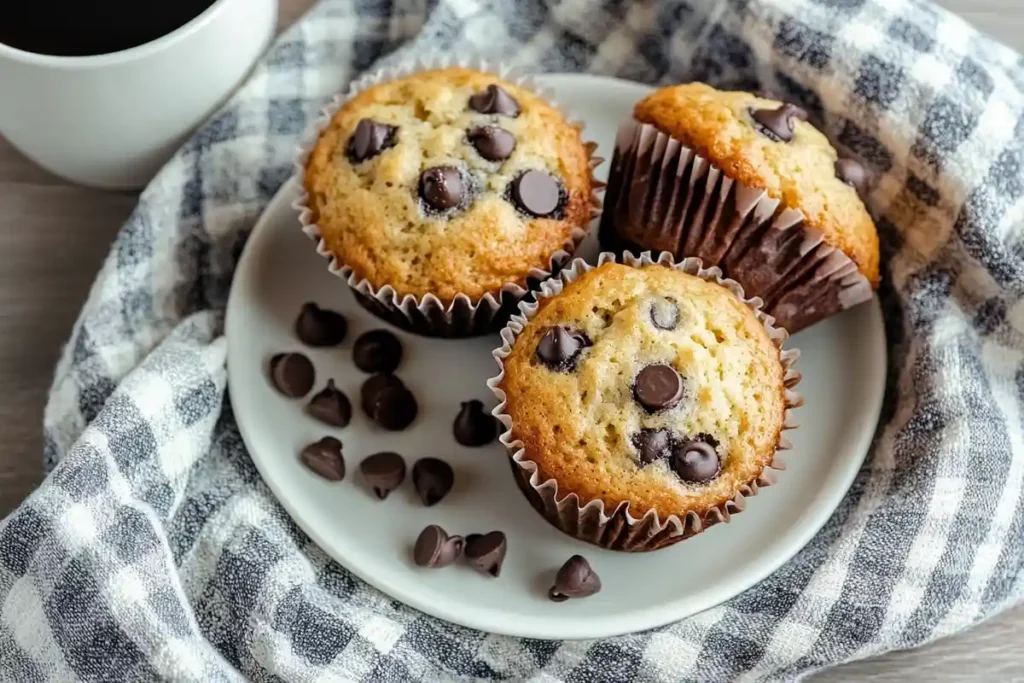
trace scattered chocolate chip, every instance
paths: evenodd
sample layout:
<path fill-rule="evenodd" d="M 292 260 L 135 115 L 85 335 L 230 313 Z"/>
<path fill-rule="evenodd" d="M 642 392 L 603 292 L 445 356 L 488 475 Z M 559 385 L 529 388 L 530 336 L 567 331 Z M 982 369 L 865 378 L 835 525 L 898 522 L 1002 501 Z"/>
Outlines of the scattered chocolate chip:
<path fill-rule="evenodd" d="M 406 387 L 400 388 L 388 388 L 378 393 L 373 404 L 372 417 L 377 424 L 384 429 L 391 431 L 400 431 L 409 426 L 416 418 L 418 411 L 418 406 L 414 396 Z"/>
<path fill-rule="evenodd" d="M 300 398 L 306 395 L 312 388 L 315 381 L 315 371 L 312 363 L 304 354 L 291 352 L 278 354 L 272 357 L 269 364 L 270 375 L 273 386 L 281 393 L 290 398 Z"/>
<path fill-rule="evenodd" d="M 359 336 L 356 340 L 353 347 L 353 363 L 362 371 L 368 373 L 391 373 L 399 366 L 403 354 L 402 344 L 396 336 L 387 330 L 380 329 L 367 332 Z"/>
<path fill-rule="evenodd" d="M 433 506 L 445 497 L 452 488 L 454 481 L 454 473 L 452 468 L 446 461 L 429 457 L 418 460 L 414 465 L 412 472 L 412 478 L 414 487 L 425 506 Z"/>
<path fill-rule="evenodd" d="M 554 601 L 559 602 L 572 598 L 585 598 L 598 592 L 601 588 L 601 582 L 598 576 L 593 570 L 585 558 L 579 555 L 573 555 L 558 571 L 553 585 L 549 591 L 549 598 Z"/>
<path fill-rule="evenodd" d="M 720 459 L 714 447 L 702 440 L 695 439 L 686 441 L 675 448 L 670 463 L 673 469 L 682 480 L 692 483 L 704 483 L 716 478 L 720 472 Z"/>
<path fill-rule="evenodd" d="M 866 201 L 869 191 L 871 176 L 869 172 L 858 162 L 852 159 L 841 158 L 837 160 L 834 167 L 837 177 L 843 182 L 854 188 L 862 201 Z"/>
<path fill-rule="evenodd" d="M 677 404 L 683 395 L 683 379 L 674 368 L 665 364 L 651 364 L 639 372 L 634 381 L 634 395 L 637 401 L 649 412 L 655 412 L 670 408 Z"/>
<path fill-rule="evenodd" d="M 660 430 L 645 428 L 632 437 L 633 444 L 637 451 L 641 465 L 647 465 L 657 460 L 671 456 L 673 444 L 675 440 L 673 433 L 668 430 Z"/>
<path fill-rule="evenodd" d="M 368 378 L 361 387 L 361 405 L 365 414 L 372 419 L 374 407 L 377 398 L 380 393 L 386 389 L 395 388 L 405 388 L 404 382 L 396 376 L 389 374 L 375 374 Z"/>
<path fill-rule="evenodd" d="M 362 162 L 379 154 L 385 149 L 392 147 L 396 144 L 396 137 L 397 127 L 376 122 L 371 119 L 365 118 L 359 121 L 353 134 L 348 143 L 346 151 L 349 160 L 354 163 Z"/>
<path fill-rule="evenodd" d="M 573 368 L 580 353 L 585 346 L 589 346 L 589 339 L 584 335 L 571 333 L 562 326 L 556 326 L 549 329 L 537 344 L 536 353 L 539 360 L 550 369 L 556 371 L 567 371 Z"/>
<path fill-rule="evenodd" d="M 794 118 L 804 121 L 808 118 L 807 112 L 798 106 L 790 104 L 783 104 L 775 109 L 758 109 L 751 112 L 752 117 L 756 123 L 758 131 L 777 142 L 783 141 L 788 142 L 792 140 L 795 130 Z"/>
<path fill-rule="evenodd" d="M 420 178 L 419 189 L 421 197 L 430 208 L 436 211 L 444 211 L 457 206 L 463 198 L 464 190 L 464 185 L 461 174 L 457 168 L 450 166 L 439 166 L 429 168 L 423 171 Z"/>
<path fill-rule="evenodd" d="M 482 573 L 496 577 L 500 575 L 501 567 L 507 551 L 507 537 L 502 531 L 493 531 L 486 534 L 472 534 L 465 539 L 464 555 L 469 565 Z"/>
<path fill-rule="evenodd" d="M 680 314 L 678 305 L 672 298 L 658 298 L 652 304 L 650 308 L 650 316 L 652 323 L 656 328 L 667 331 L 674 330 L 678 323 Z"/>
<path fill-rule="evenodd" d="M 297 337 L 305 344 L 312 347 L 324 347 L 335 346 L 342 343 L 347 333 L 347 320 L 340 314 L 334 311 L 320 308 L 316 303 L 309 302 L 303 305 L 295 325 Z"/>
<path fill-rule="evenodd" d="M 498 423 L 494 417 L 484 412 L 482 402 L 476 399 L 461 403 L 461 408 L 453 423 L 453 434 L 456 441 L 463 446 L 478 447 L 491 443 L 498 435 Z"/>
<path fill-rule="evenodd" d="M 307 468 L 329 481 L 341 481 L 345 474 L 345 466 L 342 454 L 342 442 L 335 438 L 328 436 L 306 446 L 300 453 L 300 459 Z"/>
<path fill-rule="evenodd" d="M 462 553 L 465 540 L 459 536 L 449 536 L 445 530 L 436 525 L 429 525 L 423 529 L 416 541 L 413 552 L 413 558 L 416 565 L 429 568 L 440 568 L 450 565 L 455 562 Z"/>
<path fill-rule="evenodd" d="M 325 388 L 313 396 L 306 408 L 306 412 L 313 417 L 327 424 L 338 427 L 345 427 L 350 423 L 352 411 L 348 397 L 336 387 L 333 379 L 329 379 Z"/>
<path fill-rule="evenodd" d="M 491 84 L 483 91 L 473 94 L 469 99 L 469 107 L 476 112 L 484 114 L 494 114 L 512 117 L 517 117 L 520 111 L 517 101 L 498 85 Z"/>
<path fill-rule="evenodd" d="M 382 500 L 386 499 L 390 492 L 399 487 L 404 480 L 406 472 L 405 460 L 398 454 L 391 452 L 381 452 L 369 456 L 360 463 L 360 470 L 367 483 L 373 490 L 377 497 Z"/>
<path fill-rule="evenodd" d="M 510 195 L 515 204 L 524 212 L 535 217 L 546 217 L 554 214 L 558 207 L 561 199 L 559 183 L 550 175 L 541 171 L 529 170 L 515 178 L 512 182 Z"/>
<path fill-rule="evenodd" d="M 512 133 L 500 127 L 487 125 L 470 129 L 467 134 L 468 140 L 481 156 L 488 161 L 503 161 L 511 155 L 516 146 L 516 138 Z"/>

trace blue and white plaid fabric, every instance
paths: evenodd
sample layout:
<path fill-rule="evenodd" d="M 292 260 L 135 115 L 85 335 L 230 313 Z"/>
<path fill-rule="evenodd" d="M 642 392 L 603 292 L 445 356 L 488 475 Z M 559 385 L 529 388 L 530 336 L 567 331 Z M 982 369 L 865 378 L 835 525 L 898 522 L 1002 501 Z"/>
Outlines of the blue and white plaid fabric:
<path fill-rule="evenodd" d="M 45 418 L 47 482 L 0 525 L 0 679 L 7 681 L 384 681 L 488 679 L 566 681 L 788 680 L 836 663 L 915 645 L 961 630 L 1017 602 L 1024 593 L 1024 93 L 1022 58 L 929 4 L 898 0 L 326 0 L 281 39 L 232 102 L 191 140 L 145 192 L 107 259 L 58 366 Z M 717 608 L 655 631 L 593 642 L 535 642 L 472 632 L 414 612 L 347 574 L 295 527 L 262 482 L 244 450 L 225 393 L 225 348 L 220 325 L 234 264 L 255 218 L 290 174 L 294 142 L 325 99 L 368 66 L 433 51 L 475 53 L 546 71 L 588 71 L 661 84 L 701 78 L 719 86 L 770 89 L 804 105 L 842 152 L 858 157 L 880 176 L 870 201 L 880 217 L 886 280 L 883 290 L 892 364 L 888 397 L 874 449 L 843 504 L 814 541 L 769 579 Z"/>

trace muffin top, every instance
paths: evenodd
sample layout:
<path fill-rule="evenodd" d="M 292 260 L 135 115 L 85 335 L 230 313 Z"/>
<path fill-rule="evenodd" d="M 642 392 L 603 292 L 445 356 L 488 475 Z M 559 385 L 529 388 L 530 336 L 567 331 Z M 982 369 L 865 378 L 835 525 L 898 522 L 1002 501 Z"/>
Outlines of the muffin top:
<path fill-rule="evenodd" d="M 876 228 L 857 191 L 866 192 L 867 175 L 858 163 L 840 159 L 826 137 L 806 120 L 806 112 L 796 106 L 742 92 L 719 91 L 703 83 L 691 83 L 661 89 L 636 104 L 633 116 L 640 122 L 650 124 L 685 143 L 724 171 L 726 175 L 751 187 L 761 188 L 788 208 L 799 210 L 806 218 L 806 224 L 820 230 L 826 243 L 846 253 L 857 265 L 861 273 L 877 288 L 879 278 L 879 249 Z"/>
<path fill-rule="evenodd" d="M 314 220 L 330 252 L 377 288 L 390 284 L 399 294 L 421 296 L 431 292 L 448 303 L 460 292 L 476 299 L 488 292 L 497 293 L 506 283 L 524 284 L 531 268 L 549 269 L 550 257 L 568 242 L 574 229 L 588 226 L 591 208 L 590 154 L 577 128 L 566 122 L 558 110 L 528 90 L 499 80 L 496 76 L 460 67 L 422 72 L 373 86 L 348 100 L 321 134 L 308 160 L 304 179 Z"/>
<path fill-rule="evenodd" d="M 557 295 L 541 301 L 540 308 L 518 336 L 507 359 L 501 388 L 505 391 L 513 436 L 525 444 L 525 458 L 537 463 L 542 481 L 555 477 L 561 496 L 573 491 L 584 501 L 601 498 L 608 510 L 627 500 L 636 518 L 655 508 L 662 517 L 704 511 L 732 499 L 742 485 L 752 482 L 772 460 L 785 419 L 785 373 L 779 350 L 754 312 L 725 287 L 662 265 L 638 267 L 607 263 L 583 275 Z"/>

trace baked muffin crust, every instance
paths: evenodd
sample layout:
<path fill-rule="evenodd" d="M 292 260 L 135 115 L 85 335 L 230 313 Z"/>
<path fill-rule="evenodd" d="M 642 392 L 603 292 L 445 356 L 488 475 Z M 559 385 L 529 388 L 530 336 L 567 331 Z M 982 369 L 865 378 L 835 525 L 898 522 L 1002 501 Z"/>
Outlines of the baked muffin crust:
<path fill-rule="evenodd" d="M 530 269 L 548 269 L 551 255 L 563 248 L 576 228 L 585 229 L 590 220 L 591 180 L 588 151 L 577 128 L 566 122 L 558 110 L 528 90 L 498 80 L 496 76 L 462 68 L 449 68 L 422 72 L 373 86 L 346 103 L 322 132 L 308 160 L 304 178 L 313 217 L 328 248 L 344 264 L 378 288 L 389 284 L 401 295 L 423 296 L 431 292 L 446 303 L 462 292 L 476 299 L 488 292 L 497 293 L 507 283 L 525 284 Z M 530 170 L 546 172 L 559 183 L 559 207 L 548 217 L 535 217 L 522 210 L 510 197 L 514 181 Z M 420 188 L 422 172 L 437 167 L 456 168 L 467 191 L 459 206 L 439 212 L 424 203 Z M 363 159 L 349 153 L 350 141 L 364 118 L 396 129 L 378 153 Z M 516 138 L 514 148 L 505 160 L 490 161 L 473 145 L 474 130 L 486 126 L 499 127 Z M 470 97 L 498 84 L 517 104 L 518 114 L 480 113 L 469 106 Z"/>
<path fill-rule="evenodd" d="M 512 437 L 524 443 L 524 459 L 537 463 L 541 480 L 556 479 L 560 497 L 574 491 L 583 502 L 600 498 L 608 511 L 627 500 L 636 518 L 653 508 L 662 517 L 705 512 L 734 498 L 740 488 L 756 479 L 773 458 L 786 417 L 785 374 L 780 352 L 753 311 L 723 286 L 661 265 L 636 268 L 611 262 L 585 273 L 553 298 L 546 298 L 518 336 L 505 362 L 501 389 L 506 394 L 506 411 L 512 421 Z M 638 438 L 644 430 L 669 432 L 677 443 L 698 440 L 715 448 L 721 469 L 710 481 L 685 481 L 669 456 L 645 461 Z M 672 366 L 682 379 L 681 395 L 663 409 L 650 409 L 648 392 L 638 391 L 637 376 L 661 365 Z M 559 327 L 584 342 L 577 354 L 561 364 L 552 364 L 550 332 Z"/>
<path fill-rule="evenodd" d="M 835 166 L 838 156 L 826 137 L 811 124 L 793 117 L 794 133 L 790 141 L 775 140 L 758 130 L 750 112 L 762 109 L 775 110 L 784 103 L 762 98 L 749 93 L 720 91 L 702 83 L 688 83 L 659 90 L 637 103 L 633 115 L 639 122 L 650 124 L 685 143 L 720 168 L 728 176 L 751 187 L 762 188 L 772 197 L 780 200 L 785 207 L 801 211 L 806 218 L 806 224 L 821 231 L 825 242 L 847 254 L 875 289 L 879 282 L 879 248 L 876 227 L 855 189 L 836 176 Z"/>

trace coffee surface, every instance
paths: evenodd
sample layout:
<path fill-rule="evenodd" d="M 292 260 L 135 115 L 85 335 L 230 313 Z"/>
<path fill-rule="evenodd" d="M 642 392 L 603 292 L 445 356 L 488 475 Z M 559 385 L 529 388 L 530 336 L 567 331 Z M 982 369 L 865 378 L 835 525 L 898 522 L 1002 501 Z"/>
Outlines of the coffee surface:
<path fill-rule="evenodd" d="M 151 3 L 134 0 L 31 0 L 23 2 L 11 0 L 0 12 L 0 43 L 28 52 L 59 56 L 85 56 L 112 53 L 148 43 L 181 27 L 210 7 L 216 0 L 177 0 Z"/>

